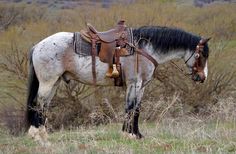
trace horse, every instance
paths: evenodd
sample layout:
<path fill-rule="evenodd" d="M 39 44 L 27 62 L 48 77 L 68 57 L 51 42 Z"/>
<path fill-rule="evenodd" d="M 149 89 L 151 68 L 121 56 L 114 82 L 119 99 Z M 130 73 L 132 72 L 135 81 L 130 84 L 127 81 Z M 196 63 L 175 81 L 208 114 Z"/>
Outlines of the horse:
<path fill-rule="evenodd" d="M 28 134 L 32 137 L 43 142 L 47 142 L 47 135 L 41 135 L 46 133 L 45 125 L 46 121 L 46 116 L 44 113 L 46 112 L 50 102 L 53 97 L 60 81 L 64 81 L 68 82 L 71 80 L 75 80 L 84 84 L 93 85 L 92 60 L 91 56 L 80 56 L 74 51 L 73 44 L 73 32 L 59 32 L 44 39 L 32 47 L 29 58 L 29 73 L 27 107 L 27 114 Z M 209 54 L 209 50 L 208 43 L 209 39 L 205 39 L 200 36 L 194 34 L 177 28 L 154 26 L 144 26 L 142 27 L 132 29 L 133 37 L 137 48 L 145 50 L 146 53 L 160 64 L 164 63 L 173 59 L 183 59 L 191 75 L 192 80 L 196 82 L 203 82 L 206 80 L 208 73 L 208 67 L 207 62 Z M 126 88 L 125 109 L 125 119 L 122 127 L 122 131 L 138 139 L 143 137 L 139 130 L 139 119 L 141 99 L 144 93 L 145 86 L 152 80 L 155 69 L 155 64 L 146 57 L 135 52 L 134 54 L 120 58 L 125 90 Z M 96 59 L 96 85 L 103 86 L 114 86 L 113 78 L 107 78 L 105 74 L 108 69 L 108 64 L 101 62 L 97 56 Z"/>

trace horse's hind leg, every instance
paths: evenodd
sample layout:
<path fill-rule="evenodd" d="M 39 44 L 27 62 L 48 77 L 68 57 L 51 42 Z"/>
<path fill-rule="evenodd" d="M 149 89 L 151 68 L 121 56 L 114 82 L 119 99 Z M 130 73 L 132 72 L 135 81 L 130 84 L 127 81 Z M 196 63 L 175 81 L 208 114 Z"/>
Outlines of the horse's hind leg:
<path fill-rule="evenodd" d="M 142 96 L 143 96 L 144 88 L 141 88 L 141 86 L 142 82 L 137 82 L 129 85 L 128 86 L 126 94 L 126 104 L 125 113 L 126 111 L 125 120 L 123 126 L 122 131 L 125 132 L 129 133 L 131 136 L 136 138 L 139 139 L 143 137 L 139 130 L 138 122 L 140 109 L 140 104 Z"/>
<path fill-rule="evenodd" d="M 30 136 L 44 145 L 49 143 L 47 140 L 47 134 L 45 126 L 46 118 L 46 113 L 50 102 L 54 95 L 60 79 L 54 79 L 56 80 L 52 80 L 45 82 L 40 82 L 39 87 L 37 99 L 37 103 L 35 105 L 34 109 L 36 113 L 35 114 L 33 118 L 32 116 L 31 124 L 32 124 L 28 132 Z"/>

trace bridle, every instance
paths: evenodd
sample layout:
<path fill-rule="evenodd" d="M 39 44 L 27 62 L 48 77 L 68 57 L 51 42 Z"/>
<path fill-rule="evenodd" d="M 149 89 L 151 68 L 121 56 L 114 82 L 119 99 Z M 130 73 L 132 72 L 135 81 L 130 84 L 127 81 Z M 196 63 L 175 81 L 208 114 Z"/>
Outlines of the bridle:
<path fill-rule="evenodd" d="M 204 44 L 206 43 L 205 39 L 201 39 L 197 45 L 195 51 L 196 52 L 193 52 L 189 58 L 185 61 L 185 65 L 194 55 L 195 61 L 192 67 L 191 66 L 192 70 L 192 74 L 196 73 L 197 72 L 201 71 L 200 64 L 200 58 L 202 54 L 200 53 L 202 53 L 204 48 Z"/>
<path fill-rule="evenodd" d="M 197 45 L 195 50 L 189 57 L 185 62 L 186 65 L 190 59 L 194 56 L 195 60 L 195 61 L 192 67 L 191 66 L 192 72 L 190 73 L 184 73 L 184 70 L 177 66 L 179 65 L 175 64 L 172 60 L 171 63 L 173 65 L 179 70 L 186 76 L 192 75 L 192 76 L 196 73 L 202 71 L 202 68 L 200 66 L 201 59 L 200 58 L 202 54 L 206 41 L 207 43 L 210 39 L 211 38 L 206 39 L 202 38 Z"/>

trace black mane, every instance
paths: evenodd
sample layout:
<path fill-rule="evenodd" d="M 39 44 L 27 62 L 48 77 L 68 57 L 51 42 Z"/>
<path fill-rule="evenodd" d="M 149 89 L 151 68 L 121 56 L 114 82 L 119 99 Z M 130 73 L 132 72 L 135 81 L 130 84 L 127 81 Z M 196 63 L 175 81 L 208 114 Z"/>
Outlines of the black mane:
<path fill-rule="evenodd" d="M 156 52 L 158 48 L 161 52 L 166 53 L 172 50 L 181 49 L 195 51 L 197 45 L 201 39 L 201 37 L 187 32 L 180 29 L 174 28 L 163 27 L 155 26 L 143 26 L 145 27 L 138 28 L 133 30 L 133 34 L 136 41 L 140 39 L 139 43 L 140 47 L 147 44 L 147 43 L 151 43 Z M 208 46 L 206 45 L 204 49 L 204 56 L 208 57 Z"/>

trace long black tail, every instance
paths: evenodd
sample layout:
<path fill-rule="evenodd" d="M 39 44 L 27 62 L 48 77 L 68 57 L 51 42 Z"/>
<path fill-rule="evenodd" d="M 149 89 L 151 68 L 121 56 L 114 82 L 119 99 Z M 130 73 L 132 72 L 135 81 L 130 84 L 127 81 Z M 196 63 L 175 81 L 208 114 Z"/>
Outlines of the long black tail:
<path fill-rule="evenodd" d="M 32 48 L 30 52 L 29 72 L 28 81 L 28 91 L 27 106 L 26 119 L 27 123 L 27 127 L 28 127 L 33 124 L 32 123 L 34 120 L 36 112 L 34 109 L 36 105 L 36 102 L 39 85 L 39 82 L 34 69 L 32 58 L 33 53 L 34 49 Z"/>

